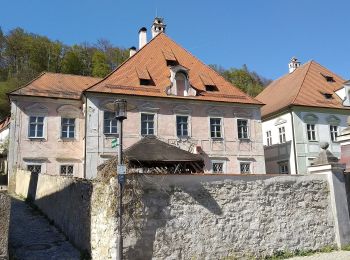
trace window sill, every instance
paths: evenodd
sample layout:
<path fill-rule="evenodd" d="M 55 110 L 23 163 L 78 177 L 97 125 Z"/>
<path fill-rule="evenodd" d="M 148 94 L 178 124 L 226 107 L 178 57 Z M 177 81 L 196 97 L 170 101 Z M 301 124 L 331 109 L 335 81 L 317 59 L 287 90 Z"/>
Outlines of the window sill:
<path fill-rule="evenodd" d="M 222 137 L 211 137 L 211 140 L 214 141 L 222 141 L 225 139 Z"/>
<path fill-rule="evenodd" d="M 105 138 L 109 139 L 113 139 L 119 137 L 119 134 L 117 133 L 104 133 Z"/>
<path fill-rule="evenodd" d="M 31 141 L 47 141 L 46 138 L 42 137 L 28 137 L 28 140 Z"/>
<path fill-rule="evenodd" d="M 60 137 L 59 142 L 74 142 L 79 141 L 75 138 L 61 138 Z"/>
<path fill-rule="evenodd" d="M 251 142 L 251 139 L 249 138 L 239 138 L 237 139 L 241 142 Z"/>

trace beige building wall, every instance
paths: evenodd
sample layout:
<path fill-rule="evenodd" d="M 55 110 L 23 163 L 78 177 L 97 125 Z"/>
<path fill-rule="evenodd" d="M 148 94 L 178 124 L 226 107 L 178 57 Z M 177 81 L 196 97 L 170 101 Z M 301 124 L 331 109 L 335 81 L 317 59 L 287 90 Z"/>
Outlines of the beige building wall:
<path fill-rule="evenodd" d="M 15 168 L 27 169 L 28 165 L 41 165 L 41 173 L 53 174 L 60 174 L 60 165 L 73 165 L 73 175 L 76 177 L 84 177 L 84 169 L 83 165 L 84 161 L 84 132 L 85 122 L 83 112 L 83 103 L 79 100 L 58 99 L 29 97 L 12 97 L 11 104 L 11 125 L 9 157 L 10 175 Z M 28 132 L 29 130 L 29 118 L 31 115 L 36 116 L 44 116 L 44 138 L 29 138 Z M 61 117 L 75 118 L 75 137 L 71 139 L 65 139 L 61 138 Z"/>
<path fill-rule="evenodd" d="M 111 142 L 116 136 L 103 134 L 103 116 L 106 105 L 118 98 L 126 98 L 129 108 L 127 118 L 124 122 L 123 149 L 127 148 L 142 138 L 141 131 L 141 113 L 154 113 L 155 135 L 163 141 L 195 153 L 199 152 L 205 160 L 205 172 L 212 173 L 212 162 L 224 162 L 224 173 L 240 173 L 240 162 L 250 163 L 252 173 L 265 173 L 265 169 L 262 134 L 260 116 L 260 106 L 230 103 L 194 101 L 186 99 L 141 97 L 125 96 L 97 95 L 87 94 L 86 107 L 87 120 L 86 165 L 86 178 L 95 178 L 97 166 L 116 154 L 116 148 L 111 148 Z M 189 138 L 185 139 L 178 138 L 176 132 L 176 115 L 188 115 L 189 123 Z M 211 139 L 210 134 L 210 129 L 209 125 L 210 117 L 221 117 L 223 139 Z M 238 139 L 237 119 L 247 119 L 249 139 L 245 140 Z"/>

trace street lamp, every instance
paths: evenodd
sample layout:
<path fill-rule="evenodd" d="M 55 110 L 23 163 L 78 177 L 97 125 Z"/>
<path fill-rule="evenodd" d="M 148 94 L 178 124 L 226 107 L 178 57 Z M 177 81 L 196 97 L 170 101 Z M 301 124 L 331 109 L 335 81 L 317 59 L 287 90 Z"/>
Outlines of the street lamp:
<path fill-rule="evenodd" d="M 117 126 L 119 142 L 118 149 L 118 155 L 117 172 L 119 187 L 119 227 L 118 234 L 119 244 L 118 259 L 121 260 L 123 259 L 123 247 L 122 226 L 122 220 L 123 208 L 122 204 L 123 198 L 123 187 L 125 183 L 126 166 L 123 163 L 122 149 L 123 131 L 123 120 L 127 118 L 127 101 L 124 99 L 118 99 L 114 101 L 115 117 L 117 120 Z"/>

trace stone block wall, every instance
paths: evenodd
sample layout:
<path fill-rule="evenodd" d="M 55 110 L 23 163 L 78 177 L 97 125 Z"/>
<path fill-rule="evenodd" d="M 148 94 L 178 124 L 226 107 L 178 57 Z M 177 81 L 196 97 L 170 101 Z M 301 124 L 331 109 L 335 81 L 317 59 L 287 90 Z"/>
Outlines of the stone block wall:
<path fill-rule="evenodd" d="M 325 175 L 296 176 L 268 175 L 160 175 L 156 176 L 135 176 L 133 183 L 127 185 L 124 192 L 125 211 L 123 217 L 124 251 L 125 259 L 220 259 L 226 257 L 238 257 L 245 255 L 250 257 L 270 255 L 277 251 L 294 250 L 314 250 L 336 244 L 334 218 L 331 206 L 328 181 Z M 118 217 L 118 183 L 113 177 L 108 183 L 52 176 L 39 175 L 36 186 L 35 201 L 39 208 L 58 224 L 67 235 L 76 245 L 89 251 L 94 259 L 114 259 L 117 251 Z M 16 192 L 25 196 L 34 192 L 28 192 L 31 188 L 30 173 L 20 172 L 17 176 Z"/>
<path fill-rule="evenodd" d="M 8 239 L 9 231 L 10 211 L 10 206 L 11 204 L 9 195 L 8 195 L 6 190 L 1 190 L 0 188 L 0 259 L 7 259 L 8 255 Z"/>
<path fill-rule="evenodd" d="M 334 216 L 331 209 L 328 182 L 324 176 L 222 176 L 168 176 L 147 177 L 139 181 L 143 190 L 142 200 L 144 207 L 139 231 L 128 235 L 125 240 L 125 253 L 128 259 L 220 259 L 224 257 L 256 256 L 270 255 L 277 251 L 292 250 L 314 250 L 335 244 Z"/>

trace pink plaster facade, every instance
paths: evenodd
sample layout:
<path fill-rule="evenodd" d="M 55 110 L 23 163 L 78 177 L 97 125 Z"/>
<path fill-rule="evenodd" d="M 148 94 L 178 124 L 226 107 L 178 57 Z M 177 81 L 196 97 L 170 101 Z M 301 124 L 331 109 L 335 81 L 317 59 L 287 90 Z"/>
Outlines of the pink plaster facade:
<path fill-rule="evenodd" d="M 111 148 L 111 142 L 117 135 L 107 135 L 103 133 L 103 113 L 107 104 L 118 98 L 126 98 L 130 109 L 123 126 L 123 148 L 125 149 L 142 138 L 141 131 L 141 113 L 154 114 L 155 135 L 161 140 L 192 152 L 201 154 L 205 161 L 205 172 L 209 173 L 213 171 L 212 162 L 222 162 L 224 166 L 223 173 L 240 173 L 240 163 L 250 163 L 250 173 L 265 174 L 265 169 L 260 114 L 260 106 L 244 104 L 217 102 L 199 101 L 171 98 L 158 98 L 130 96 L 118 96 L 91 94 L 87 94 L 86 105 L 87 130 L 86 135 L 86 178 L 95 178 L 96 167 L 107 159 L 116 154 L 116 148 Z M 176 115 L 188 115 L 188 138 L 178 138 L 176 131 Z M 210 117 L 221 118 L 222 130 L 222 139 L 211 138 L 210 133 Z M 248 139 L 238 139 L 237 119 L 248 119 Z"/>
<path fill-rule="evenodd" d="M 27 169 L 29 165 L 41 165 L 41 173 L 54 174 L 60 174 L 60 169 L 61 165 L 73 165 L 73 176 L 78 177 L 84 177 L 84 149 L 85 121 L 83 113 L 83 103 L 79 100 L 57 99 L 34 97 L 13 97 L 11 100 L 11 122 L 9 158 L 10 174 L 16 168 Z M 44 128 L 43 138 L 29 138 L 29 116 L 44 116 Z M 61 118 L 75 118 L 74 138 L 65 139 L 61 137 Z"/>

